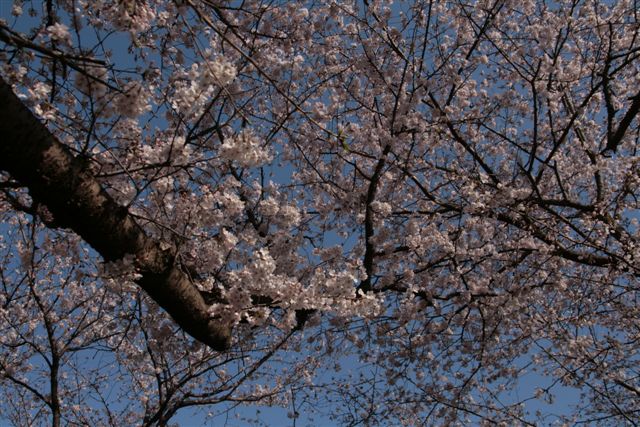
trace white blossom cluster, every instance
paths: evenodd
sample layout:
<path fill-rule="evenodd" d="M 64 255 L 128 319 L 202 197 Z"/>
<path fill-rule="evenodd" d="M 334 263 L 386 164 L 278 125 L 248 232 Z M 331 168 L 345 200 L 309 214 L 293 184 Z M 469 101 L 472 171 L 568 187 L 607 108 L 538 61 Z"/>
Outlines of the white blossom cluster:
<path fill-rule="evenodd" d="M 236 77 L 237 71 L 234 65 L 222 56 L 218 56 L 213 59 L 199 63 L 193 63 L 188 71 L 183 70 L 176 72 L 174 76 L 175 82 L 175 92 L 172 96 L 171 106 L 178 112 L 186 116 L 195 116 L 201 113 L 204 107 L 214 93 L 216 89 L 229 85 Z"/>
<path fill-rule="evenodd" d="M 217 56 L 216 58 L 203 64 L 203 71 L 201 77 L 201 85 L 204 86 L 211 85 L 226 86 L 234 80 L 237 74 L 237 71 L 234 65 L 229 62 L 222 56 Z"/>
<path fill-rule="evenodd" d="M 57 23 L 47 27 L 47 31 L 51 39 L 55 41 L 63 43 L 69 45 L 71 44 L 71 36 L 69 32 L 69 28 L 64 24 L 61 23 Z"/>
<path fill-rule="evenodd" d="M 268 151 L 263 147 L 261 142 L 257 136 L 250 130 L 243 130 L 236 135 L 226 139 L 220 148 L 219 153 L 221 157 L 227 160 L 232 161 L 243 167 L 252 167 L 261 165 L 270 160 L 271 157 Z"/>
<path fill-rule="evenodd" d="M 143 0 L 120 0 L 116 1 L 110 0 L 98 0 L 94 8 L 100 6 L 107 18 L 117 29 L 128 30 L 133 34 L 148 30 L 156 16 L 156 11 L 149 1 Z"/>
<path fill-rule="evenodd" d="M 355 286 L 357 282 L 355 277 L 351 272 L 317 269 L 308 284 L 304 285 L 292 277 L 277 273 L 278 263 L 267 248 L 261 248 L 254 253 L 251 262 L 243 268 L 229 273 L 225 280 L 229 288 L 219 288 L 226 300 L 224 304 L 213 304 L 210 310 L 213 316 L 219 317 L 231 324 L 236 324 L 243 319 L 248 320 L 252 323 L 262 323 L 270 311 L 263 307 L 258 315 L 250 297 L 255 294 L 267 297 L 277 306 L 287 311 L 279 327 L 289 329 L 296 325 L 295 310 L 311 309 L 334 313 L 340 316 L 360 316 L 369 318 L 379 314 L 382 308 L 380 295 L 358 291 Z"/>

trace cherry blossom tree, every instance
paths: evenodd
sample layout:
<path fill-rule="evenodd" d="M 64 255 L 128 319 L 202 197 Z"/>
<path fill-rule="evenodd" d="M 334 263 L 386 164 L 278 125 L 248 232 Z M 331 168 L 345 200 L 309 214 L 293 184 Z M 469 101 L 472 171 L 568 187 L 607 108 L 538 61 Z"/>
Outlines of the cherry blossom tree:
<path fill-rule="evenodd" d="M 343 425 L 520 424 L 635 424 L 640 417 L 640 244 L 638 236 L 640 171 L 640 7 L 636 0 L 604 1 L 421 0 L 401 1 L 48 0 L 41 2 L 16 1 L 0 5 L 0 214 L 2 218 L 0 248 L 0 385 L 3 389 L 0 416 L 18 425 L 169 425 L 180 410 L 198 408 L 214 417 L 243 405 L 283 406 L 294 419 L 304 412 L 325 412 Z M 551 402 L 567 389 L 575 390 L 576 404 L 560 412 Z M 535 390 L 523 385 L 533 374 Z M 338 372 L 342 360 L 351 370 Z"/>

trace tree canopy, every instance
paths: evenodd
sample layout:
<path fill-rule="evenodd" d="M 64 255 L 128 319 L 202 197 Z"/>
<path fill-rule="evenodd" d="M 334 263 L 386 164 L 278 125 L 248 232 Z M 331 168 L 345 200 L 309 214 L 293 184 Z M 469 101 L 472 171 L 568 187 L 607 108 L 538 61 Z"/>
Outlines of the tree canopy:
<path fill-rule="evenodd" d="M 17 425 L 168 425 L 185 408 L 198 408 L 213 417 L 242 405 L 282 406 L 293 420 L 303 413 L 324 413 L 340 425 L 441 425 L 636 424 L 640 418 L 640 203 L 640 8 L 636 0 L 476 1 L 58 0 L 15 2 L 0 5 L 0 386 L 3 390 L 0 417 Z M 572 389 L 576 405 L 560 410 L 548 402 Z M 337 372 L 346 360 L 349 372 Z"/>

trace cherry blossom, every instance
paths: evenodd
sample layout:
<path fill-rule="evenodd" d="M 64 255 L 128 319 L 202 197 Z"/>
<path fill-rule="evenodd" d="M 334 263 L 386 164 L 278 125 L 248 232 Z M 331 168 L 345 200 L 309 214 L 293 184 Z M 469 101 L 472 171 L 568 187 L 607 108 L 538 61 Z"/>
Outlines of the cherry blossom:
<path fill-rule="evenodd" d="M 57 0 L 40 4 L 17 1 L 0 18 L 0 187 L 0 384 L 6 397 L 0 405 L 2 422 L 21 424 L 169 425 L 191 409 L 213 418 L 245 413 L 236 406 L 264 405 L 283 408 L 283 419 L 321 415 L 340 425 L 511 425 L 634 424 L 640 407 L 638 296 L 639 226 L 640 26 L 634 1 L 339 1 Z"/>

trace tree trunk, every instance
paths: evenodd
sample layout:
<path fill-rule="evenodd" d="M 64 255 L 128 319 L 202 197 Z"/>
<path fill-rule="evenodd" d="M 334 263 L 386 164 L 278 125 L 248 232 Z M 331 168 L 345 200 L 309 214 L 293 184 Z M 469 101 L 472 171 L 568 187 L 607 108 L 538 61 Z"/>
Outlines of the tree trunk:
<path fill-rule="evenodd" d="M 70 229 L 79 235 L 107 261 L 118 260 L 129 254 L 133 255 L 137 269 L 142 276 L 137 282 L 187 333 L 216 350 L 222 351 L 228 349 L 230 342 L 230 328 L 210 318 L 207 305 L 200 293 L 187 276 L 175 263 L 175 253 L 172 249 L 163 250 L 158 242 L 148 237 L 125 208 L 116 203 L 102 187 L 86 166 L 86 162 L 76 157 L 28 110 L 14 93 L 9 85 L 0 78 L 0 169 L 9 173 L 14 179 L 27 188 L 34 202 L 46 206 L 53 216 L 55 225 Z"/>

